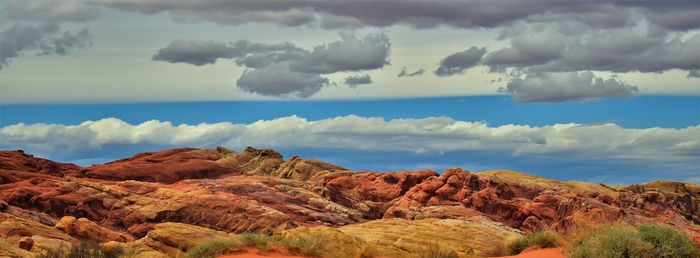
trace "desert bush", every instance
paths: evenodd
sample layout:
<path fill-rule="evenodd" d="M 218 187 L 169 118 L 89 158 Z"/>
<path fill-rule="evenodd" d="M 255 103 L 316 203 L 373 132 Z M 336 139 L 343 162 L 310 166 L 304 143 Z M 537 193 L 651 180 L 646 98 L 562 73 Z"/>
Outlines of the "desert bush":
<path fill-rule="evenodd" d="M 556 247 L 557 235 L 552 231 L 547 230 L 543 231 L 536 232 L 519 237 L 511 240 L 506 243 L 504 251 L 506 255 L 515 255 L 530 247 L 536 247 L 545 248 Z"/>
<path fill-rule="evenodd" d="M 443 247 L 439 245 L 436 243 L 432 243 L 417 253 L 420 258 L 458 258 L 458 254 L 454 251 Z"/>
<path fill-rule="evenodd" d="M 101 246 L 96 242 L 84 241 L 77 245 L 73 245 L 70 249 L 61 247 L 53 249 L 48 249 L 36 256 L 38 258 L 117 258 L 121 257 L 123 253 L 123 249 L 119 248 L 106 248 Z"/>
<path fill-rule="evenodd" d="M 700 255 L 697 250 L 693 240 L 687 235 L 683 233 L 666 226 L 658 225 L 643 225 L 638 228 L 641 239 L 653 245 L 654 249 L 654 256 L 660 258 L 686 258 L 699 257 Z"/>
<path fill-rule="evenodd" d="M 245 246 L 250 247 L 254 247 L 261 251 L 265 252 L 269 250 L 269 242 L 279 242 L 281 238 L 278 236 L 274 236 L 266 235 L 258 233 L 245 233 L 240 236 L 241 241 Z"/>
<path fill-rule="evenodd" d="M 186 253 L 186 257 L 191 258 L 213 258 L 217 256 L 239 251 L 243 251 L 242 248 L 246 246 L 239 241 L 232 239 L 226 240 L 214 240 L 203 243 L 196 246 L 191 249 Z"/>
<path fill-rule="evenodd" d="M 324 248 L 324 237 L 320 235 L 316 235 L 309 237 L 285 237 L 280 239 L 279 242 L 282 246 L 286 247 L 288 250 L 299 253 L 306 256 L 316 257 L 320 257 Z"/>
<path fill-rule="evenodd" d="M 583 239 L 571 249 L 569 257 L 574 258 L 641 258 L 654 258 L 654 246 L 641 238 L 640 234 L 635 228 L 620 224 L 602 226 L 598 232 Z"/>

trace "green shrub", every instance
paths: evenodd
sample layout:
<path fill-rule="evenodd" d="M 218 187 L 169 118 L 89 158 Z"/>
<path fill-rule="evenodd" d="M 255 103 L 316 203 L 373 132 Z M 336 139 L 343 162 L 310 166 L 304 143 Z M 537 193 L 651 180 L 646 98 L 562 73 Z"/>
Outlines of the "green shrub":
<path fill-rule="evenodd" d="M 506 255 L 515 255 L 520 253 L 524 250 L 530 247 L 549 248 L 556 247 L 557 236 L 554 232 L 550 231 L 540 231 L 534 233 L 522 236 L 511 240 L 506 243 L 504 251 Z"/>
<path fill-rule="evenodd" d="M 280 239 L 279 242 L 282 246 L 286 247 L 288 250 L 299 253 L 306 256 L 316 257 L 320 257 L 324 248 L 324 237 L 320 235 L 315 235 L 311 237 L 285 237 Z"/>
<path fill-rule="evenodd" d="M 655 257 L 653 244 L 643 241 L 638 231 L 631 227 L 622 225 L 609 225 L 601 228 L 601 230 L 585 239 L 572 249 L 569 257 L 574 258 L 651 258 Z"/>
<path fill-rule="evenodd" d="M 638 228 L 642 240 L 651 243 L 654 247 L 654 256 L 660 258 L 691 258 L 700 256 L 692 239 L 687 235 L 683 233 L 666 226 L 656 225 L 643 225 Z"/>
<path fill-rule="evenodd" d="M 243 251 L 242 248 L 246 246 L 239 241 L 231 239 L 229 240 L 214 240 L 203 243 L 198 245 L 191 249 L 186 253 L 186 257 L 193 258 L 214 258 L 217 256 L 239 251 Z"/>
<path fill-rule="evenodd" d="M 265 252 L 269 250 L 268 242 L 278 242 L 281 238 L 277 236 L 272 236 L 256 233 L 245 233 L 240 236 L 242 244 L 248 247 L 254 247 L 261 251 Z"/>
<path fill-rule="evenodd" d="M 458 258 L 458 254 L 455 251 L 442 247 L 436 243 L 433 243 L 418 252 L 418 256 L 421 258 Z"/>
<path fill-rule="evenodd" d="M 302 237 L 289 237 L 273 236 L 256 233 L 246 233 L 239 236 L 239 238 L 226 240 L 215 240 L 203 243 L 196 246 L 187 252 L 186 256 L 192 258 L 212 258 L 220 255 L 245 251 L 246 248 L 253 247 L 263 252 L 267 252 L 270 248 L 269 244 L 272 243 L 280 245 L 293 252 L 299 253 L 306 256 L 320 257 L 322 253 L 324 245 L 324 239 L 322 236 Z"/>
<path fill-rule="evenodd" d="M 124 251 L 120 248 L 106 248 L 99 245 L 99 243 L 94 242 L 84 241 L 77 245 L 73 245 L 70 249 L 66 248 L 60 248 L 46 250 L 35 257 L 40 258 L 117 258 L 121 257 Z"/>

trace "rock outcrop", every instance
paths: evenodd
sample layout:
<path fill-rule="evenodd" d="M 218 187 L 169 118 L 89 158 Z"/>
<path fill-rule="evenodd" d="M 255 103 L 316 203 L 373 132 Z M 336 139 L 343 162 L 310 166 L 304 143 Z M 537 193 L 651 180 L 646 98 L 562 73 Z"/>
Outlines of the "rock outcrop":
<path fill-rule="evenodd" d="M 689 233 L 700 245 L 700 190 L 700 186 L 688 183 L 660 181 L 623 187 L 581 182 L 562 182 L 505 170 L 474 173 L 455 168 L 439 174 L 431 170 L 386 172 L 351 171 L 325 162 L 294 157 L 285 161 L 280 153 L 267 149 L 246 148 L 240 153 L 220 147 L 214 150 L 185 148 L 138 154 L 130 158 L 85 168 L 34 157 L 19 151 L 0 151 L 0 256 L 21 257 L 27 253 L 74 244 L 86 239 L 136 250 L 145 257 L 174 256 L 187 250 L 207 237 L 226 237 L 245 232 L 304 234 L 318 231 L 348 243 L 346 252 L 354 253 L 377 248 L 383 256 L 401 256 L 423 244 L 421 237 L 430 236 L 462 255 L 492 255 L 498 252 L 486 242 L 499 242 L 518 234 L 543 228 L 566 229 L 579 223 L 625 220 L 633 224 L 656 222 L 666 224 Z"/>
<path fill-rule="evenodd" d="M 112 162 L 101 165 L 90 166 L 85 174 L 85 177 L 100 179 L 117 181 L 132 180 L 150 182 L 173 183 L 183 179 L 212 178 L 227 174 L 239 174 L 244 171 L 230 167 L 226 167 L 216 162 L 225 154 L 220 151 L 184 148 L 182 149 L 175 149 L 152 153 L 143 153 L 135 155 L 133 157 Z"/>

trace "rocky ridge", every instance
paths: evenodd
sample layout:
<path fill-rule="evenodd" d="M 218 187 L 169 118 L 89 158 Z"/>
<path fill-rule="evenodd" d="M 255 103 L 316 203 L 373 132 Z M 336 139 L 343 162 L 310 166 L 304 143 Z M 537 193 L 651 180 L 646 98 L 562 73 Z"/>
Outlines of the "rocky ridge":
<path fill-rule="evenodd" d="M 700 199 L 700 186 L 688 183 L 660 181 L 621 187 L 579 182 L 561 182 L 510 171 L 494 171 L 473 173 L 457 168 L 438 173 L 430 170 L 383 173 L 364 171 L 351 171 L 325 162 L 294 157 L 286 160 L 275 150 L 246 148 L 239 153 L 220 147 L 212 150 L 185 148 L 138 154 L 132 157 L 100 165 L 84 167 L 37 158 L 20 151 L 0 151 L 0 256 L 22 257 L 51 247 L 72 245 L 86 239 L 138 249 L 142 257 L 173 256 L 190 248 L 205 236 L 225 237 L 244 232 L 306 234 L 310 230 L 320 230 L 359 248 L 373 247 L 385 256 L 405 256 L 405 251 L 422 244 L 421 239 L 433 232 L 448 232 L 430 237 L 456 247 L 461 255 L 495 255 L 494 246 L 474 238 L 477 233 L 490 241 L 498 242 L 525 232 L 548 227 L 563 230 L 583 221 L 599 222 L 625 220 L 631 223 L 660 222 L 689 233 L 700 243 Z"/>

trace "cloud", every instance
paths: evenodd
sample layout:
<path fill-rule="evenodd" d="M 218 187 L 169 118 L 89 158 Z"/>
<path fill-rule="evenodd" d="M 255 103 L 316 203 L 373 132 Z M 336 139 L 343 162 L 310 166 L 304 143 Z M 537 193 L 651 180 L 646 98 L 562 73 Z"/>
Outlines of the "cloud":
<path fill-rule="evenodd" d="M 237 82 L 238 88 L 244 91 L 267 96 L 290 97 L 306 98 L 321 90 L 321 89 L 329 84 L 329 80 L 317 74 L 304 73 L 290 70 L 288 65 L 279 64 L 272 65 L 257 69 L 246 69 Z"/>
<path fill-rule="evenodd" d="M 700 12 L 696 2 L 692 1 L 666 1 L 662 3 L 647 1 L 614 0 L 602 1 L 531 0 L 509 1 L 468 0 L 464 1 L 410 1 L 376 0 L 343 1 L 323 0 L 260 1 L 256 0 L 230 1 L 206 0 L 194 2 L 186 2 L 163 0 L 140 1 L 128 0 L 91 0 L 92 3 L 128 11 L 151 14 L 164 12 L 170 14 L 176 21 L 189 22 L 211 22 L 224 25 L 235 25 L 253 22 L 265 22 L 288 26 L 322 26 L 326 28 L 352 28 L 368 26 L 380 27 L 403 24 L 418 28 L 426 28 L 444 25 L 460 28 L 498 27 L 517 21 L 549 22 L 565 20 L 575 20 L 599 28 L 606 28 L 624 26 L 633 17 L 641 17 L 661 26 L 676 30 L 683 30 L 700 27 L 700 23 L 695 18 Z"/>
<path fill-rule="evenodd" d="M 46 0 L 36 1 L 14 0 L 5 0 L 0 6 L 0 13 L 2 13 L 7 17 L 14 20 L 50 22 L 77 21 L 85 21 L 96 17 L 98 13 L 98 7 L 87 4 L 86 1 L 76 0 Z"/>
<path fill-rule="evenodd" d="M 448 56 L 441 60 L 439 68 L 433 72 L 439 76 L 449 76 L 462 73 L 466 70 L 480 63 L 482 57 L 486 52 L 486 48 L 478 48 L 473 46 L 468 49 L 464 51 L 452 54 Z"/>
<path fill-rule="evenodd" d="M 368 74 L 365 74 L 361 75 L 357 75 L 349 76 L 345 78 L 345 84 L 353 88 L 357 87 L 359 85 L 370 84 L 373 82 L 371 78 Z"/>
<path fill-rule="evenodd" d="M 219 145 L 235 148 L 250 146 L 283 149 L 316 149 L 326 152 L 336 150 L 350 150 L 358 153 L 396 153 L 428 155 L 432 153 L 449 156 L 458 153 L 472 153 L 456 157 L 459 162 L 470 162 L 469 157 L 489 157 L 496 162 L 490 166 L 502 165 L 503 159 L 516 158 L 533 161 L 543 164 L 557 164 L 562 160 L 573 160 L 585 164 L 603 166 L 608 163 L 618 163 L 646 167 L 663 164 L 696 172 L 700 153 L 700 125 L 679 129 L 665 128 L 631 129 L 612 124 L 556 124 L 544 126 L 511 125 L 491 126 L 482 122 L 460 121 L 445 117 L 434 117 L 419 119 L 401 119 L 387 120 L 376 117 L 362 117 L 352 115 L 312 121 L 294 115 L 271 120 L 261 120 L 248 124 L 219 123 L 211 124 L 203 123 L 194 125 L 184 124 L 174 125 L 169 122 L 152 120 L 137 124 L 130 124 L 115 118 L 87 121 L 77 125 L 47 124 L 17 124 L 0 128 L 0 149 L 24 149 L 32 153 L 41 153 L 50 157 L 69 157 L 75 159 L 103 158 L 104 152 L 112 151 L 117 146 L 131 146 L 133 151 L 142 150 L 147 146 L 170 147 L 211 147 Z"/>
<path fill-rule="evenodd" d="M 340 33 L 341 40 L 315 47 L 308 55 L 304 56 L 292 63 L 292 68 L 299 71 L 314 73 L 332 73 L 342 71 L 353 71 L 378 69 L 389 63 L 390 43 L 389 39 L 384 33 L 368 34 L 362 39 L 358 38 L 355 34 L 347 33 Z"/>
<path fill-rule="evenodd" d="M 600 98 L 625 98 L 633 96 L 638 90 L 637 86 L 632 86 L 625 83 L 615 76 L 608 79 L 597 77 L 590 71 L 584 72 L 572 72 L 550 73 L 528 74 L 523 78 L 517 77 L 513 78 L 502 91 L 506 91 L 512 93 L 515 101 L 524 103 L 531 102 L 559 102 L 571 100 L 584 100 Z"/>
<path fill-rule="evenodd" d="M 232 58 L 232 52 L 235 50 L 226 43 L 210 41 L 196 41 L 174 40 L 167 47 L 160 49 L 157 53 L 153 55 L 152 60 L 165 61 L 172 63 L 186 63 L 198 66 L 215 63 L 218 58 Z"/>
<path fill-rule="evenodd" d="M 424 74 L 425 72 L 426 71 L 422 68 L 419 68 L 419 69 L 413 72 L 408 72 L 406 67 L 404 66 L 400 72 L 397 76 L 398 77 L 409 77 L 420 76 Z"/>
<path fill-rule="evenodd" d="M 60 27 L 52 22 L 39 25 L 34 25 L 14 24 L 5 30 L 0 32 L 0 69 L 7 66 L 11 60 L 16 58 L 25 53 L 35 51 L 43 55 L 55 54 L 64 55 L 69 53 L 72 49 L 79 48 L 84 48 L 90 45 L 91 35 L 86 29 L 80 31 L 76 33 L 66 31 L 59 35 L 55 35 L 59 32 Z"/>
<path fill-rule="evenodd" d="M 314 94 L 329 84 L 329 80 L 321 75 L 342 72 L 351 72 L 380 69 L 389 64 L 389 58 L 391 43 L 384 33 L 368 34 L 361 38 L 351 33 L 340 33 L 340 40 L 317 46 L 309 50 L 304 49 L 287 42 L 276 44 L 252 43 L 245 40 L 230 43 L 207 41 L 195 41 L 175 40 L 152 56 L 153 60 L 175 63 L 186 63 L 198 66 L 215 63 L 217 59 L 232 59 L 237 65 L 248 68 L 237 81 L 238 88 L 248 92 L 269 96 L 306 98 Z"/>
<path fill-rule="evenodd" d="M 639 21 L 633 25 L 618 28 L 602 29 L 593 29 L 584 24 L 576 23 L 542 24 L 521 24 L 505 32 L 501 37 L 510 41 L 510 46 L 490 53 L 485 58 L 484 63 L 496 71 L 501 71 L 507 68 L 524 69 L 534 72 L 559 71 L 582 71 L 587 70 L 617 72 L 661 72 L 674 69 L 687 70 L 700 68 L 700 33 L 672 33 L 656 25 Z"/>

